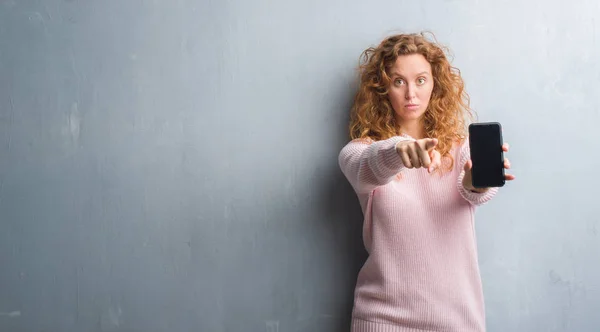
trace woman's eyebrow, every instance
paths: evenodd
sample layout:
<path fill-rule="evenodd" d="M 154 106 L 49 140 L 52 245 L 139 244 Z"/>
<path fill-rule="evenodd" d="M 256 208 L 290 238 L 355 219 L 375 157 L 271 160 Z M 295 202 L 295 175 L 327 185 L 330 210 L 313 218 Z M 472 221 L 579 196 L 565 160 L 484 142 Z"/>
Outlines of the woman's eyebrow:
<path fill-rule="evenodd" d="M 401 74 L 397 72 L 393 72 L 392 75 L 392 76 L 396 76 L 404 78 L 405 77 Z M 415 76 L 420 76 L 425 74 L 429 74 L 430 75 L 429 71 L 424 71 L 419 73 Z"/>

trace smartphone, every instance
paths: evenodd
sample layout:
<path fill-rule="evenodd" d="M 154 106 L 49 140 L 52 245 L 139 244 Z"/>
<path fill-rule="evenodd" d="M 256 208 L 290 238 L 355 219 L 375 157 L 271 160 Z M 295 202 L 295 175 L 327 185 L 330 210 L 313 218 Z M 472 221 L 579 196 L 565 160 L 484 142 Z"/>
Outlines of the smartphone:
<path fill-rule="evenodd" d="M 501 124 L 497 122 L 483 122 L 481 123 L 473 123 L 469 125 L 469 142 L 472 165 L 472 185 L 476 188 L 497 187 L 501 187 L 505 185 L 504 153 L 502 149 L 503 141 Z"/>

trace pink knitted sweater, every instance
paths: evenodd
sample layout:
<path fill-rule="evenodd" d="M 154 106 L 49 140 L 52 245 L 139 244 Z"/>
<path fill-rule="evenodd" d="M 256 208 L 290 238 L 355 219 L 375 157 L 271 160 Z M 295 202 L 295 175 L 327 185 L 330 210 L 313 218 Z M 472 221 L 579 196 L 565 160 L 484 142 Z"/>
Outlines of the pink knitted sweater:
<path fill-rule="evenodd" d="M 451 150 L 455 163 L 452 171 L 441 175 L 437 172 L 431 174 L 425 169 L 405 169 L 394 147 L 400 140 L 414 140 L 406 135 L 379 141 L 371 142 L 355 140 L 347 144 L 339 153 L 339 163 L 342 171 L 356 192 L 364 214 L 363 239 L 369 255 L 359 274 L 356 286 L 352 322 L 352 332 L 480 332 L 485 331 L 485 318 L 481 279 L 479 272 L 474 223 L 474 208 L 490 200 L 497 191 L 496 187 L 482 194 L 467 191 L 462 185 L 463 167 L 469 156 L 468 139 L 457 145 Z"/>

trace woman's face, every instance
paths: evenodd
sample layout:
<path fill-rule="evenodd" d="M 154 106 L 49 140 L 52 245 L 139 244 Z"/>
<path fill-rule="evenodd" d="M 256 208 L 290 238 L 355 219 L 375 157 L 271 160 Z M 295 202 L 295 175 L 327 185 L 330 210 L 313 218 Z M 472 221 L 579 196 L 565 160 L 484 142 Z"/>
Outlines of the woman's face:
<path fill-rule="evenodd" d="M 388 96 L 396 115 L 396 119 L 399 124 L 416 121 L 420 120 L 427 108 L 430 100 L 434 85 L 431 65 L 422 54 L 400 55 L 390 71 L 391 83 Z"/>

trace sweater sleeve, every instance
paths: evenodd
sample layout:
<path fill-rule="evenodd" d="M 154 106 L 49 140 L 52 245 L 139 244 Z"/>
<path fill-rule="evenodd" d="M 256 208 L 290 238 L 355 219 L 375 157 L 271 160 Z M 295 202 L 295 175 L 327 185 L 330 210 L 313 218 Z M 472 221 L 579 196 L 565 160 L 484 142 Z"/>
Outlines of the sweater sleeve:
<path fill-rule="evenodd" d="M 386 184 L 392 181 L 397 174 L 405 168 L 402 161 L 396 150 L 396 144 L 401 141 L 412 139 L 399 136 L 395 136 L 389 139 L 378 141 L 369 141 L 361 139 L 351 141 L 340 151 L 338 159 L 339 165 L 343 173 L 357 193 L 367 193 L 378 187 Z"/>
<path fill-rule="evenodd" d="M 470 158 L 470 150 L 468 142 L 468 139 L 465 139 L 462 144 L 460 151 L 460 164 L 456 166 L 461 168 L 457 181 L 457 186 L 460 193 L 462 197 L 475 206 L 479 206 L 484 204 L 491 200 L 495 196 L 499 189 L 495 187 L 489 189 L 483 193 L 477 193 L 466 189 L 463 184 L 463 181 L 465 174 L 464 166 Z"/>

